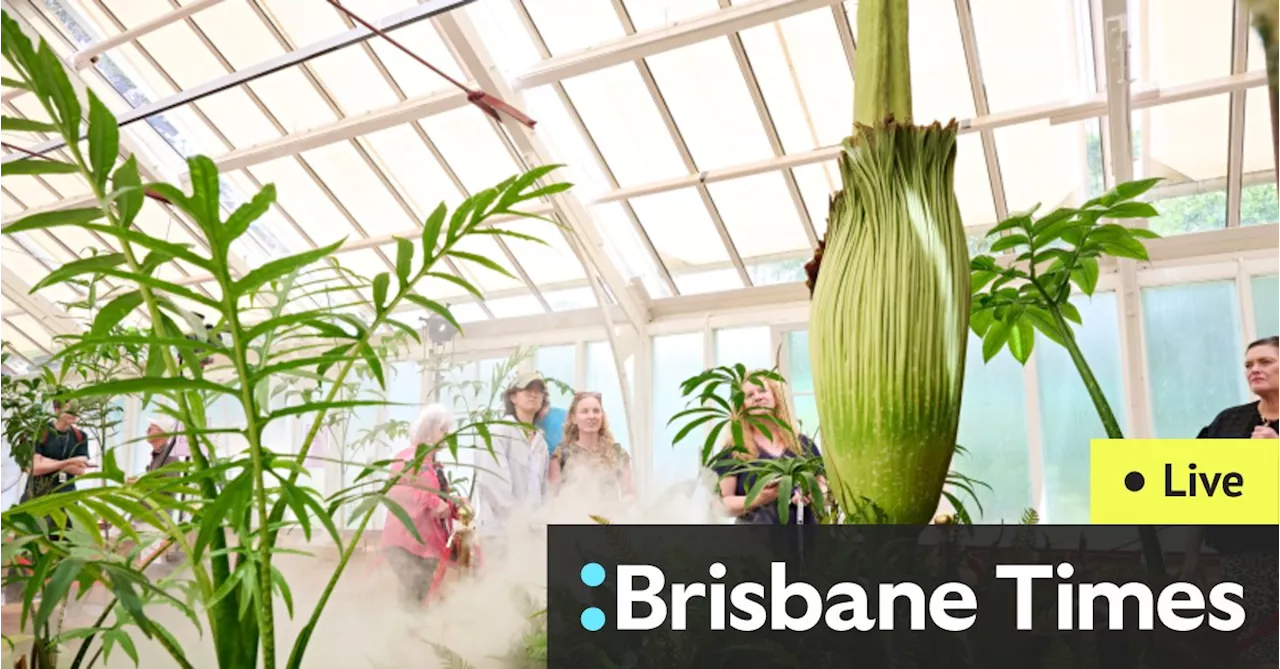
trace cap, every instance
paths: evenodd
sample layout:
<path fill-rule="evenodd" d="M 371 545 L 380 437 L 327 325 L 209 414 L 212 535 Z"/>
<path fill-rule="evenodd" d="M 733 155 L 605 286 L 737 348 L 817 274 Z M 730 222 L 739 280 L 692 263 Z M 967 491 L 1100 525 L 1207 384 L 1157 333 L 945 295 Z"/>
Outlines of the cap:
<path fill-rule="evenodd" d="M 157 414 L 155 415 L 151 415 L 148 419 L 148 425 L 153 425 L 167 432 L 172 430 L 173 424 L 173 419 L 162 415 Z"/>
<path fill-rule="evenodd" d="M 74 416 L 78 416 L 80 412 L 80 407 L 77 400 L 71 400 L 60 403 L 62 404 L 57 410 L 59 414 L 69 414 Z"/>
<path fill-rule="evenodd" d="M 545 389 L 546 385 L 542 376 L 536 372 L 526 372 L 521 374 L 516 378 L 511 387 L 517 390 L 523 390 L 535 383 L 542 385 Z"/>

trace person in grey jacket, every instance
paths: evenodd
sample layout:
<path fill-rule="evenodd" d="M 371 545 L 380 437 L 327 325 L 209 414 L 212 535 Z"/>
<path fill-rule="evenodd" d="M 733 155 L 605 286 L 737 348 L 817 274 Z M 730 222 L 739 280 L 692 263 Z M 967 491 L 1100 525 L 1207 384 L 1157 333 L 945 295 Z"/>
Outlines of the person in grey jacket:
<path fill-rule="evenodd" d="M 480 504 L 477 518 L 480 531 L 483 535 L 494 537 L 505 533 L 514 515 L 530 513 L 544 498 L 549 461 L 549 454 L 544 434 L 533 425 L 547 395 L 547 386 L 539 373 L 522 373 L 504 393 L 505 419 L 522 425 L 496 425 L 491 430 L 492 454 L 482 446 L 476 457 L 475 488 Z"/>

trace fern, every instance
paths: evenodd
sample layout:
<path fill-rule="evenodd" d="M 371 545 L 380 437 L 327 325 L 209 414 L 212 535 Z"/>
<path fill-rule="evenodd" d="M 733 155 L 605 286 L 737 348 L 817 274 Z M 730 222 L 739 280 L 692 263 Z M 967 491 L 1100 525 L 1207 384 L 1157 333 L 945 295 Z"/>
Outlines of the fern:
<path fill-rule="evenodd" d="M 1039 523 L 1040 518 L 1038 512 L 1033 508 L 1027 508 L 1023 513 L 1021 517 L 1020 524 L 1025 525 L 1035 525 Z"/>

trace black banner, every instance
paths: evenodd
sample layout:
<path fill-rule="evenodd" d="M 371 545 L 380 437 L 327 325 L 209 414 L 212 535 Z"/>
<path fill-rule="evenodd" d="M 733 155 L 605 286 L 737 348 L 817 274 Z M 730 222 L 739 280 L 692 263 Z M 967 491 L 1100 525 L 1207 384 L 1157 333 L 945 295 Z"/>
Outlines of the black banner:
<path fill-rule="evenodd" d="M 1196 579 L 1179 581 L 1182 554 L 1195 527 L 1159 527 L 1157 535 L 1168 563 L 1166 574 L 1147 568 L 1136 526 L 642 526 L 550 526 L 548 582 L 549 667 L 712 668 L 808 667 L 1001 668 L 1009 667 L 1140 668 L 1277 666 L 1277 526 L 1211 527 Z"/>

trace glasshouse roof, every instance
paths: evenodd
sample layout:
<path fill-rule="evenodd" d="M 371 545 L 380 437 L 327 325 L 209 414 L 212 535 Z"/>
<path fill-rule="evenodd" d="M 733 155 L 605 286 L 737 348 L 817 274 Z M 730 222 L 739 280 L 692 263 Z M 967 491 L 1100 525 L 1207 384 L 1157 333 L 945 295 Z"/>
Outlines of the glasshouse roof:
<path fill-rule="evenodd" d="M 851 127 L 857 3 L 826 0 L 344 0 L 3 0 L 4 9 L 52 46 L 73 76 L 105 101 L 121 121 L 122 150 L 137 155 L 145 177 L 183 184 L 187 156 L 208 155 L 221 169 L 224 206 L 230 211 L 270 182 L 278 187 L 278 202 L 234 249 L 241 274 L 275 257 L 345 239 L 338 260 L 363 276 L 394 269 L 395 237 L 415 234 L 437 202 L 453 203 L 535 165 L 562 162 L 573 190 L 539 207 L 564 225 L 541 236 L 547 245 L 500 237 L 473 242 L 471 251 L 503 265 L 513 276 L 450 265 L 483 292 L 484 300 L 445 280 L 422 288 L 465 323 L 595 309 L 600 298 L 634 321 L 667 299 L 786 285 L 803 291 L 804 267 L 825 232 L 829 196 L 841 187 L 833 158 Z M 914 121 L 961 122 L 954 188 L 975 249 L 987 229 L 1014 211 L 1082 202 L 1123 178 L 1164 177 L 1151 196 L 1167 203 L 1150 226 L 1167 235 L 1276 222 L 1276 186 L 1263 50 L 1240 3 L 1230 0 L 911 0 L 910 9 Z M 113 245 L 104 238 L 63 228 L 4 236 L 2 317 L 7 341 L 28 361 L 49 355 L 53 336 L 84 327 L 65 306 L 86 297 L 66 283 L 29 294 L 29 288 L 64 262 Z M 12 175 L 3 179 L 3 222 L 89 200 L 89 184 L 69 175 Z M 171 206 L 150 206 L 136 225 L 173 241 L 196 244 L 193 223 Z M 47 135 L 4 133 L 4 161 L 56 146 Z M 467 90 L 488 92 L 537 121 L 533 127 L 470 102 Z M 43 113 L 28 94 L 7 88 L 3 114 L 40 120 Z M 164 276 L 213 294 L 212 278 L 176 260 Z M 1127 115 L 1132 147 L 1111 146 L 1115 113 Z M 1127 29 L 1127 50 L 1109 35 L 1117 20 Z M 414 55 L 362 26 L 370 21 Z"/>

